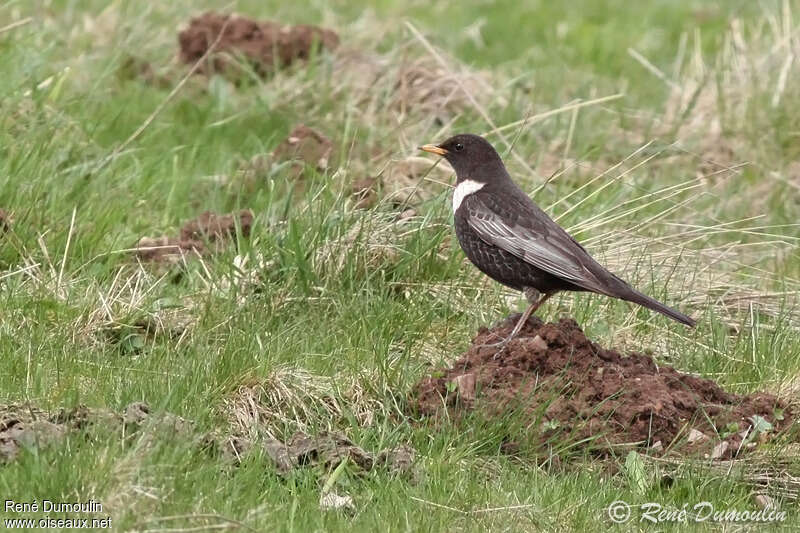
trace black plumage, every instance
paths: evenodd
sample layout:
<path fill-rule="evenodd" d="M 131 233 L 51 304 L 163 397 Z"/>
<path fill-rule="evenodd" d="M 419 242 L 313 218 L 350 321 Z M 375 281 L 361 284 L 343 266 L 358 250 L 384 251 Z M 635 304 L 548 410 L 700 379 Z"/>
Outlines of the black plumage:
<path fill-rule="evenodd" d="M 696 325 L 693 319 L 635 290 L 592 258 L 582 246 L 533 202 L 511 179 L 499 155 L 485 139 L 475 135 L 463 134 L 454 136 L 441 144 L 422 146 L 423 150 L 444 156 L 456 170 L 457 182 L 453 202 L 456 234 L 462 248 L 472 263 L 489 277 L 507 286 L 524 292 L 531 304 L 505 343 L 515 336 L 529 316 L 548 298 L 559 291 L 588 291 L 637 303 L 689 326 Z"/>

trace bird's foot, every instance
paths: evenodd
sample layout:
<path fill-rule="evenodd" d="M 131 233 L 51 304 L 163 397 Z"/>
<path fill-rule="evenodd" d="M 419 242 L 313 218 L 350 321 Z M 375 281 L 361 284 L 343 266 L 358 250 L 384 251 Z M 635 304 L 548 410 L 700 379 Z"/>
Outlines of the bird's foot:
<path fill-rule="evenodd" d="M 509 335 L 500 341 L 495 343 L 489 343 L 477 345 L 480 348 L 496 348 L 497 350 L 492 358 L 497 358 L 505 349 L 508 345 L 511 340 L 517 335 Z"/>
<path fill-rule="evenodd" d="M 509 336 L 498 342 L 494 343 L 481 344 L 477 346 L 480 348 L 499 348 L 504 347 L 508 344 L 510 340 L 512 340 L 511 336 Z"/>
<path fill-rule="evenodd" d="M 508 336 L 497 343 L 478 345 L 480 347 L 500 348 L 495 353 L 494 358 L 497 358 L 500 353 L 506 348 L 509 342 L 517 336 L 534 311 L 554 293 L 546 293 L 543 297 L 539 298 L 536 302 L 531 304 L 516 322 L 515 326 Z M 526 289 L 526 294 L 529 298 L 539 294 L 539 292 L 532 289 Z"/>

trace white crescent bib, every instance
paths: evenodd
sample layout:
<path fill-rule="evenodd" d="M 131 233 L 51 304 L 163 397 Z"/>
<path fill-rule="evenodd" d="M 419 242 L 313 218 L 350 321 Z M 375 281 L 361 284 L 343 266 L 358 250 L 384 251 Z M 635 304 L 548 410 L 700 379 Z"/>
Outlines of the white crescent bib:
<path fill-rule="evenodd" d="M 455 213 L 459 208 L 465 197 L 476 192 L 482 188 L 486 184 L 469 179 L 463 181 L 457 185 L 453 193 L 453 212 Z"/>

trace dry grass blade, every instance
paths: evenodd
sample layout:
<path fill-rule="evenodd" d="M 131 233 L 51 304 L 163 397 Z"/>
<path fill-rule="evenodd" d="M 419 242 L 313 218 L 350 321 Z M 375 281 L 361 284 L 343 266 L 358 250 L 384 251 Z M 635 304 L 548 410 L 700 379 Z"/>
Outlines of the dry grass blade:
<path fill-rule="evenodd" d="M 673 89 L 679 89 L 678 84 L 671 80 L 659 69 L 648 60 L 641 54 L 633 48 L 628 48 L 628 54 L 639 62 L 642 66 L 661 80 Z"/>
<path fill-rule="evenodd" d="M 383 405 L 364 389 L 357 380 L 346 376 L 329 377 L 312 373 L 302 368 L 283 366 L 274 370 L 265 378 L 247 379 L 225 401 L 222 407 L 223 415 L 229 420 L 234 433 L 254 440 L 260 437 L 281 438 L 297 431 L 312 432 L 325 428 L 330 429 L 348 414 L 365 425 L 371 423 L 376 412 L 386 411 Z"/>
<path fill-rule="evenodd" d="M 38 269 L 41 265 L 41 263 L 34 263 L 23 267 L 19 268 L 10 272 L 7 272 L 0 275 L 0 280 L 2 280 L 19 274 L 29 272 L 27 271 Z"/>
<path fill-rule="evenodd" d="M 480 135 L 487 137 L 501 133 L 522 126 L 526 128 L 538 122 L 565 112 L 574 112 L 583 108 L 610 102 L 624 97 L 624 93 L 615 94 L 579 102 L 572 103 L 559 108 L 536 114 L 492 129 Z"/>
<path fill-rule="evenodd" d="M 0 28 L 0 34 L 4 33 L 25 25 L 33 21 L 33 17 L 28 17 L 14 22 Z"/>
<path fill-rule="evenodd" d="M 340 274 L 346 265 L 350 264 L 366 272 L 376 267 L 393 263 L 408 252 L 402 248 L 402 240 L 408 233 L 419 229 L 419 217 L 399 218 L 392 213 L 371 212 L 358 219 L 347 231 L 344 235 L 327 240 L 316 250 L 313 264 L 331 274 Z"/>
<path fill-rule="evenodd" d="M 797 456 L 783 454 L 779 457 L 751 455 L 745 459 L 739 459 L 709 462 L 702 460 L 692 460 L 684 458 L 676 458 L 643 456 L 647 460 L 662 466 L 667 466 L 671 468 L 671 476 L 680 477 L 684 471 L 689 471 L 694 476 L 698 470 L 707 471 L 716 476 L 741 480 L 757 488 L 764 489 L 769 493 L 796 502 L 800 496 L 800 476 L 796 470 L 797 466 Z"/>

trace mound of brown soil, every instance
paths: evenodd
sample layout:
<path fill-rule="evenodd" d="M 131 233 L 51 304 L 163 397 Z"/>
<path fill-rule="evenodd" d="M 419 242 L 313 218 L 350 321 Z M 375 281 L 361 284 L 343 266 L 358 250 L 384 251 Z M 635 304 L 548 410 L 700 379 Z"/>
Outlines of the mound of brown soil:
<path fill-rule="evenodd" d="M 301 176 L 306 165 L 318 170 L 323 171 L 328 168 L 333 148 L 333 144 L 330 139 L 318 131 L 303 124 L 299 124 L 292 130 L 287 138 L 278 145 L 272 153 L 273 161 L 290 161 L 294 164 L 292 174 L 296 177 Z"/>
<path fill-rule="evenodd" d="M 468 351 L 449 369 L 422 380 L 413 390 L 411 402 L 417 413 L 438 418 L 445 414 L 458 421 L 470 412 L 489 419 L 499 419 L 512 411 L 521 415 L 521 432 L 509 436 L 510 440 L 522 439 L 531 444 L 575 444 L 602 455 L 617 447 L 630 446 L 649 448 L 651 452 L 678 451 L 682 453 L 705 453 L 714 458 L 728 458 L 751 448 L 791 422 L 791 411 L 780 401 L 767 393 L 745 396 L 728 393 L 711 381 L 679 372 L 669 366 L 658 366 L 651 357 L 636 353 L 623 356 L 617 351 L 604 348 L 588 340 L 576 322 L 570 319 L 544 324 L 533 316 L 520 334 L 503 349 L 484 346 L 508 335 L 517 319 L 516 314 L 492 329 L 481 328 Z"/>
<path fill-rule="evenodd" d="M 245 209 L 236 214 L 219 215 L 209 211 L 200 214 L 197 218 L 186 223 L 181 230 L 181 240 L 194 240 L 203 239 L 212 242 L 217 242 L 236 238 L 237 219 L 242 236 L 248 236 L 252 225 L 253 218 L 253 214 L 249 209 Z"/>
<path fill-rule="evenodd" d="M 307 59 L 318 48 L 334 49 L 339 43 L 339 36 L 331 30 L 309 25 L 286 26 L 272 21 L 258 21 L 235 15 L 226 15 L 213 12 L 207 12 L 190 20 L 189 27 L 179 33 L 180 58 L 184 63 L 192 65 L 202 58 L 209 48 L 220 37 L 213 54 L 213 59 L 198 69 L 206 73 L 229 71 L 231 57 L 239 56 L 247 59 L 259 75 L 265 75 L 275 68 L 287 67 L 295 61 Z"/>
<path fill-rule="evenodd" d="M 143 261 L 174 264 L 182 261 L 185 256 L 200 255 L 207 255 L 211 252 L 206 244 L 213 244 L 213 251 L 219 252 L 231 241 L 235 241 L 237 222 L 243 237 L 249 235 L 253 220 L 253 214 L 250 210 L 246 209 L 236 214 L 219 215 L 212 212 L 204 212 L 195 219 L 188 221 L 183 227 L 179 238 L 164 236 L 154 238 L 148 237 L 143 237 L 139 240 L 134 249 L 138 258 Z"/>

